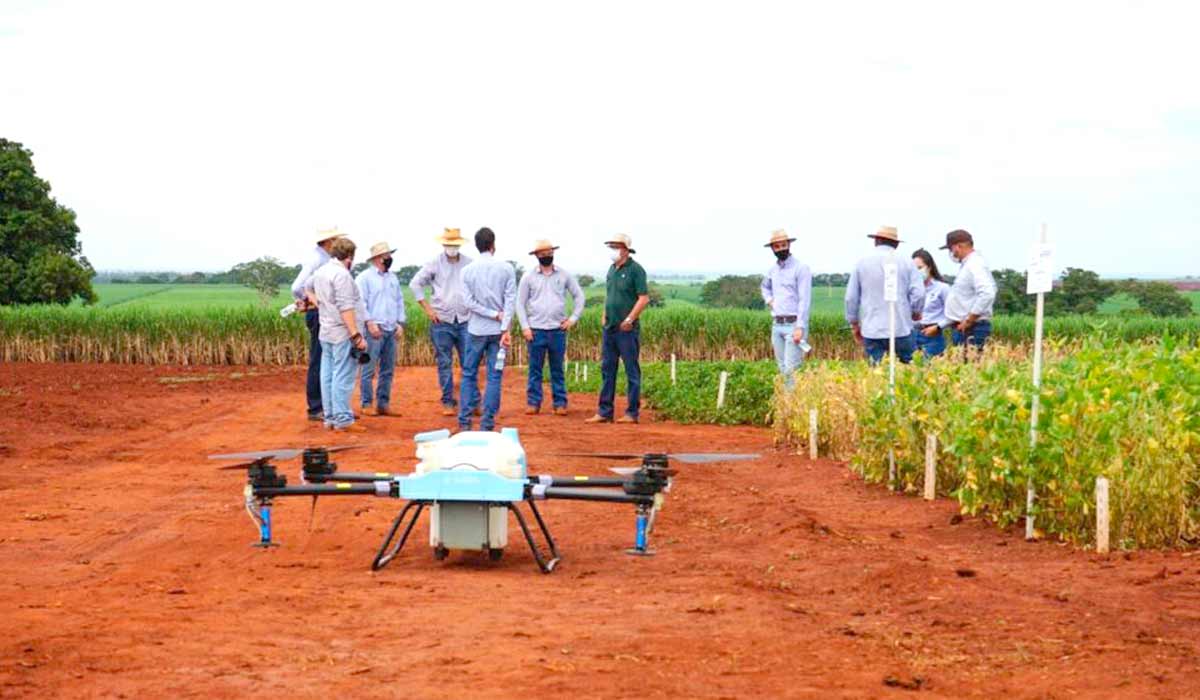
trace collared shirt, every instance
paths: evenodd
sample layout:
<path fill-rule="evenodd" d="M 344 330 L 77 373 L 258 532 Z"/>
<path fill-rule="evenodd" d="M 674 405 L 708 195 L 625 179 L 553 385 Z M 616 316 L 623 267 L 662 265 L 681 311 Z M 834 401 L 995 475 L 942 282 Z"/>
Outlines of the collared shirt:
<path fill-rule="evenodd" d="M 403 326 L 406 322 L 406 313 L 402 288 L 395 274 L 388 271 L 381 271 L 373 265 L 360 273 L 356 280 L 360 293 L 364 299 L 366 311 L 364 321 L 376 322 L 384 331 L 393 332 L 398 325 Z"/>
<path fill-rule="evenodd" d="M 329 261 L 332 257 L 318 244 L 309 255 L 291 286 L 291 291 L 294 298 L 298 300 L 303 299 L 309 280 L 317 270 Z"/>
<path fill-rule="evenodd" d="M 558 329 L 567 316 L 566 311 L 566 296 L 568 292 L 573 296 L 574 304 L 570 319 L 577 322 L 585 305 L 585 294 L 573 275 L 558 266 L 554 266 L 550 274 L 545 274 L 540 266 L 534 270 L 523 275 L 518 285 L 516 311 L 521 327 L 528 329 L 547 330 Z"/>
<path fill-rule="evenodd" d="M 459 258 L 451 259 L 444 252 L 425 264 L 413 278 L 409 285 L 417 302 L 425 299 L 425 286 L 431 286 L 433 291 L 430 304 L 434 312 L 442 322 L 466 322 L 470 315 L 463 298 L 461 276 L 464 269 L 472 260 L 469 256 L 460 253 Z"/>
<path fill-rule="evenodd" d="M 931 278 L 924 287 L 925 293 L 921 320 L 916 324 L 920 326 L 936 325 L 944 327 L 946 323 L 945 311 L 944 311 L 946 299 L 950 289 L 947 283 Z"/>
<path fill-rule="evenodd" d="M 895 305 L 895 321 L 896 337 L 905 337 L 911 333 L 913 313 L 921 313 L 924 304 L 925 292 L 922 279 L 911 259 L 899 255 L 897 250 L 885 245 L 877 245 L 874 253 L 861 259 L 852 273 L 847 288 L 845 299 L 845 319 L 850 323 L 859 323 L 862 336 L 869 339 L 886 339 L 890 337 L 889 326 L 890 304 L 885 301 L 885 264 L 894 263 L 897 267 L 897 301 Z"/>
<path fill-rule="evenodd" d="M 352 334 L 345 324 L 341 315 L 342 311 L 352 310 L 356 312 L 356 321 L 361 329 L 362 319 L 357 317 L 363 312 L 361 296 L 352 276 L 342 262 L 332 258 L 311 276 L 307 285 L 317 298 L 319 315 L 319 339 L 324 342 L 339 343 L 348 340 Z"/>
<path fill-rule="evenodd" d="M 808 328 L 812 295 L 812 276 L 809 266 L 799 262 L 792 254 L 786 259 L 771 266 L 761 283 L 762 298 L 774 316 L 798 316 L 797 324 L 804 329 Z"/>
<path fill-rule="evenodd" d="M 635 305 L 639 296 L 648 294 L 648 284 L 644 268 L 629 256 L 619 269 L 615 263 L 610 266 L 606 279 L 605 315 L 608 328 L 616 328 L 628 317 Z M 640 320 L 635 322 L 635 328 L 640 324 Z"/>
<path fill-rule="evenodd" d="M 495 259 L 492 253 L 483 253 L 480 258 L 465 267 L 461 275 L 463 300 L 470 314 L 467 329 L 470 334 L 478 336 L 498 335 L 510 327 L 514 310 L 516 294 L 515 271 L 509 263 Z M 496 319 L 497 314 L 502 316 L 501 320 Z"/>
<path fill-rule="evenodd" d="M 975 314 L 982 320 L 991 320 L 997 289 L 996 284 L 987 264 L 979 252 L 973 250 L 960 265 L 960 270 L 951 288 L 945 304 L 945 313 L 947 322 L 956 323 L 965 320 L 968 315 Z"/>

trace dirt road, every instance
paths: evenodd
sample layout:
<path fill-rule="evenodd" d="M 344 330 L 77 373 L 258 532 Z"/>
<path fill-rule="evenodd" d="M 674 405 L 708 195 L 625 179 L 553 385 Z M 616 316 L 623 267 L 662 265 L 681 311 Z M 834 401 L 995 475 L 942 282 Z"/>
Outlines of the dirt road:
<path fill-rule="evenodd" d="M 646 423 L 639 426 L 583 425 L 595 398 L 573 395 L 570 417 L 522 416 L 520 377 L 508 377 L 501 423 L 520 427 L 534 473 L 603 473 L 605 464 L 544 456 L 556 449 L 754 450 L 765 454 L 758 462 L 683 468 L 655 532 L 658 557 L 624 556 L 634 533 L 631 507 L 551 501 L 543 509 L 565 555 L 558 571 L 543 577 L 519 541 L 496 564 L 470 555 L 434 562 L 424 534 L 382 573 L 368 566 L 398 503 L 377 499 L 323 499 L 310 532 L 307 501 L 288 501 L 275 508 L 278 550 L 253 549 L 256 534 L 241 508 L 242 477 L 203 459 L 212 452 L 330 442 L 330 434 L 303 421 L 301 371 L 4 364 L 0 366 L 0 697 L 350 697 L 475 698 L 536 697 L 882 697 L 912 694 L 951 697 L 1186 697 L 1200 689 L 1200 554 L 1151 552 L 1102 557 L 1051 543 L 1031 544 L 979 521 L 955 522 L 952 502 L 929 504 L 862 484 L 841 464 L 775 452 L 767 430 Z M 370 434 L 333 441 L 408 440 L 414 432 L 453 424 L 437 416 L 433 371 L 415 367 L 398 373 L 398 418 L 367 418 Z M 343 470 L 408 470 L 413 462 L 411 442 L 341 454 Z"/>

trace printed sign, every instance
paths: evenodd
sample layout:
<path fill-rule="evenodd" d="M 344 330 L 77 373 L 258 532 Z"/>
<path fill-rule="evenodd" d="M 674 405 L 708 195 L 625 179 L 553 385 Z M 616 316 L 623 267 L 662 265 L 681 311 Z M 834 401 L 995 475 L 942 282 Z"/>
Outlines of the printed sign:
<path fill-rule="evenodd" d="M 894 262 L 890 262 L 883 265 L 884 275 L 884 300 L 887 302 L 898 302 L 898 265 Z"/>
<path fill-rule="evenodd" d="M 1053 288 L 1054 271 L 1052 246 L 1046 243 L 1037 243 L 1031 248 L 1027 270 L 1027 294 L 1047 293 L 1051 292 Z"/>

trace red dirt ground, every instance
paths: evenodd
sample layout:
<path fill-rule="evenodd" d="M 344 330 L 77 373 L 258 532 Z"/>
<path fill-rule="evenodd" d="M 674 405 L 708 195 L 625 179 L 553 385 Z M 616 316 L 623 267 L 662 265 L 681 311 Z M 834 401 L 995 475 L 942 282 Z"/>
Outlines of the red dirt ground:
<path fill-rule="evenodd" d="M 520 427 L 534 472 L 603 474 L 603 463 L 546 457 L 554 449 L 762 450 L 761 461 L 720 466 L 684 466 L 655 532 L 658 557 L 639 559 L 621 553 L 631 542 L 634 515 L 628 506 L 551 502 L 543 510 L 565 556 L 557 572 L 543 577 L 518 540 L 498 563 L 456 554 L 444 563 L 432 559 L 422 522 L 415 542 L 382 573 L 368 567 L 398 503 L 376 499 L 323 499 L 310 533 L 307 500 L 286 501 L 276 508 L 278 550 L 251 549 L 256 534 L 240 506 L 242 478 L 203 459 L 210 452 L 330 442 L 330 434 L 303 421 L 300 371 L 3 364 L 0 369 L 0 688 L 2 697 L 162 696 L 365 697 L 880 697 L 913 693 L 949 697 L 1195 697 L 1200 684 L 1200 556 L 1177 552 L 1100 556 L 1049 543 L 1031 544 L 979 521 L 952 524 L 954 504 L 891 495 L 852 476 L 842 464 L 779 453 L 762 429 L 701 427 L 648 422 L 638 426 L 584 426 L 595 399 L 576 395 L 569 418 L 521 415 L 520 376 L 507 378 L 502 424 Z M 343 470 L 408 469 L 414 432 L 451 424 L 438 416 L 432 370 L 400 369 L 398 381 L 403 418 L 366 418 L 372 433 L 334 441 L 407 441 L 340 456 Z"/>

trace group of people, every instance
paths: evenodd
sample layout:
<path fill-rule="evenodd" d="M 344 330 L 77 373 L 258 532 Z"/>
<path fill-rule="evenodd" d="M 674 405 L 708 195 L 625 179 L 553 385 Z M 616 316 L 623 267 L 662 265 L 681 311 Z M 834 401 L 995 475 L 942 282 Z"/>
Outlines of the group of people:
<path fill-rule="evenodd" d="M 548 359 L 552 414 L 567 415 L 565 364 L 567 340 L 586 306 L 585 295 L 575 276 L 553 262 L 557 247 L 548 240 L 536 240 L 530 253 L 538 265 L 517 283 L 513 266 L 496 258 L 496 234 L 485 226 L 473 236 L 478 258 L 461 253 L 467 242 L 456 228 L 446 228 L 438 241 L 443 251 L 423 265 L 409 282 L 414 298 L 430 322 L 430 341 L 434 349 L 444 417 L 456 416 L 460 430 L 472 430 L 477 416 L 480 430 L 493 431 L 501 403 L 502 379 L 514 316 L 530 349 L 525 414 L 540 414 L 544 400 L 543 369 Z M 361 411 L 369 415 L 391 416 L 390 397 L 397 341 L 403 338 L 406 320 L 402 286 L 390 270 L 394 249 L 381 242 L 371 247 L 367 267 L 355 278 L 351 276 L 357 246 L 337 229 L 318 232 L 316 246 L 291 287 L 297 310 L 304 310 L 310 336 L 307 393 L 308 418 L 337 431 L 364 432 L 351 408 L 356 368 L 360 369 Z M 586 420 L 591 423 L 638 423 L 640 407 L 640 316 L 649 303 L 647 273 L 631 256 L 635 253 L 630 236 L 619 234 L 605 242 L 610 260 L 603 321 L 600 401 L 596 414 Z M 619 362 L 626 366 L 627 403 L 624 415 L 615 418 L 616 377 Z M 454 354 L 461 368 L 459 391 L 455 394 Z M 485 371 L 484 388 L 478 386 L 481 364 Z"/>
<path fill-rule="evenodd" d="M 894 346 L 897 360 L 909 364 L 917 351 L 933 358 L 946 352 L 946 329 L 955 345 L 981 350 L 991 333 L 991 321 L 997 288 L 986 261 L 975 249 L 972 234 L 961 229 L 948 232 L 942 250 L 947 250 L 951 259 L 961 266 L 951 286 L 944 280 L 932 255 L 924 248 L 914 251 L 909 260 L 900 255 L 898 229 L 886 225 L 868 236 L 874 249 L 856 263 L 848 282 L 844 302 L 845 319 L 869 362 L 878 364 Z M 761 294 L 773 318 L 771 340 L 779 372 L 790 378 L 802 362 L 809 345 L 807 339 L 812 293 L 812 276 L 809 266 L 799 262 L 789 250 L 794 239 L 781 230 L 773 233 L 767 245 L 777 259 L 762 280 Z"/>
<path fill-rule="evenodd" d="M 576 277 L 555 263 L 556 244 L 542 238 L 529 251 L 538 265 L 517 282 L 514 266 L 495 257 L 497 235 L 485 226 L 473 236 L 477 259 L 461 252 L 467 241 L 456 228 L 446 228 L 437 242 L 443 250 L 417 271 L 408 286 L 430 323 L 430 340 L 435 354 L 443 416 L 456 417 L 460 430 L 472 430 L 477 416 L 480 430 L 493 431 L 501 402 L 503 373 L 514 317 L 528 346 L 529 364 L 525 414 L 534 415 L 542 411 L 544 364 L 549 364 L 552 414 L 567 415 L 565 364 L 567 342 L 587 303 Z M 395 250 L 383 241 L 370 247 L 367 267 L 355 279 L 351 274 L 357 246 L 337 229 L 319 232 L 315 248 L 291 287 L 298 309 L 304 309 L 310 338 L 307 396 L 308 418 L 335 430 L 362 431 L 350 406 L 357 368 L 359 372 L 361 411 L 367 415 L 391 416 L 390 398 L 398 341 L 403 338 L 406 321 L 402 284 L 390 270 Z M 996 283 L 967 230 L 951 231 L 942 247 L 960 267 L 952 285 L 946 283 L 929 251 L 918 249 L 907 259 L 900 255 L 898 229 L 886 225 L 870 235 L 874 250 L 856 263 L 845 292 L 845 318 L 870 363 L 879 363 L 893 346 L 898 361 L 910 363 L 916 351 L 933 357 L 945 353 L 947 328 L 954 344 L 981 349 L 990 335 Z M 646 270 L 631 257 L 635 252 L 629 235 L 619 234 L 604 242 L 610 259 L 602 317 L 601 386 L 598 409 L 587 423 L 638 423 L 640 407 L 640 317 L 650 302 Z M 776 259 L 761 283 L 761 295 L 772 316 L 771 341 L 779 371 L 790 380 L 807 353 L 812 289 L 812 270 L 791 253 L 794 238 L 779 229 L 766 244 Z M 614 415 L 618 364 L 625 364 L 628 403 L 622 417 Z M 455 354 L 461 368 L 459 391 L 455 393 Z M 482 390 L 478 379 L 481 365 L 486 376 Z"/>

